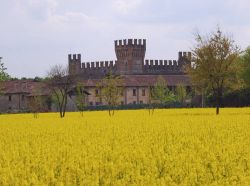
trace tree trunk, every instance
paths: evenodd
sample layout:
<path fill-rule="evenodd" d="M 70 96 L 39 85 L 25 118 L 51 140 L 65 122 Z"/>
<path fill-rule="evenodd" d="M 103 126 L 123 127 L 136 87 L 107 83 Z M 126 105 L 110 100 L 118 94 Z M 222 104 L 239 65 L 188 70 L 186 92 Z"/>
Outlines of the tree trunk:
<path fill-rule="evenodd" d="M 219 115 L 219 106 L 217 104 L 216 109 L 216 115 Z"/>
<path fill-rule="evenodd" d="M 202 88 L 202 98 L 201 96 L 202 100 L 202 108 L 206 107 L 205 106 L 205 99 L 204 90 Z"/>
<path fill-rule="evenodd" d="M 219 115 L 219 110 L 222 105 L 222 89 L 220 88 L 218 88 L 216 92 L 216 115 Z"/>

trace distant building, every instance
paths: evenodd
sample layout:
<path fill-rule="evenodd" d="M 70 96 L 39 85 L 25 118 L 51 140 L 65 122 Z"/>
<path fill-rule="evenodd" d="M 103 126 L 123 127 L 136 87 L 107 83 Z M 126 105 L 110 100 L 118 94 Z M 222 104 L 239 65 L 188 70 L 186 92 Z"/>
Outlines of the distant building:
<path fill-rule="evenodd" d="M 96 85 L 107 73 L 111 72 L 122 77 L 125 83 L 125 88 L 120 100 L 120 104 L 147 104 L 149 101 L 149 87 L 152 87 L 156 83 L 158 76 L 162 76 L 166 80 L 168 87 L 173 91 L 178 84 L 183 84 L 189 92 L 191 84 L 189 78 L 184 71 L 184 65 L 191 65 L 191 52 L 178 52 L 178 60 L 145 60 L 146 46 L 146 39 L 129 39 L 127 40 L 117 40 L 114 44 L 117 60 L 113 61 L 83 62 L 81 60 L 81 54 L 68 55 L 69 72 L 73 75 L 77 75 L 84 86 L 90 94 L 87 99 L 88 104 L 95 106 L 107 103 L 100 103 L 100 99 L 96 94 L 97 90 Z"/>
<path fill-rule="evenodd" d="M 149 94 L 150 88 L 156 83 L 158 76 L 162 76 L 166 81 L 168 87 L 173 91 L 178 84 L 184 85 L 189 92 L 191 84 L 190 80 L 184 70 L 184 65 L 191 65 L 191 52 L 178 52 L 178 60 L 145 60 L 146 46 L 146 39 L 129 39 L 127 40 L 119 40 L 114 42 L 115 51 L 117 59 L 113 61 L 83 62 L 81 60 L 81 54 L 69 54 L 68 59 L 69 73 L 78 77 L 78 81 L 83 84 L 88 93 L 87 100 L 87 105 L 92 106 L 105 105 L 106 103 L 101 102 L 98 93 L 97 84 L 106 74 L 111 72 L 122 77 L 124 81 L 124 91 L 121 95 L 120 100 L 120 104 L 147 104 L 149 101 Z M 5 82 L 2 88 L 3 95 L 0 98 L 0 112 L 20 110 L 24 110 L 28 109 L 28 102 L 33 96 L 39 94 L 44 97 L 49 96 L 50 93 L 45 84 L 41 82 L 27 81 L 11 81 Z M 67 106 L 68 110 L 76 110 L 75 98 L 73 94 L 70 98 Z M 55 106 L 48 104 L 47 110 L 56 110 Z"/>

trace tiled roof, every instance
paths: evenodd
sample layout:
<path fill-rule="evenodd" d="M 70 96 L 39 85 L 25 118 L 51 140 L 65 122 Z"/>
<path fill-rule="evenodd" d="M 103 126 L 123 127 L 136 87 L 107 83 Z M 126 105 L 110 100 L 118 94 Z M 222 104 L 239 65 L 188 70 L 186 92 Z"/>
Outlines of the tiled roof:
<path fill-rule="evenodd" d="M 3 82 L 2 87 L 1 89 L 4 94 L 27 94 L 28 96 L 41 95 L 47 95 L 49 94 L 49 90 L 46 87 L 45 83 L 41 82 L 35 82 L 31 80 L 16 80 L 14 81 L 7 81 Z"/>
<path fill-rule="evenodd" d="M 124 85 L 127 86 L 139 86 L 143 87 L 148 86 L 152 86 L 157 82 L 157 78 L 160 76 L 154 75 L 125 75 L 121 77 L 123 77 Z M 183 84 L 185 86 L 191 86 L 190 78 L 186 75 L 161 75 L 165 80 L 168 86 L 175 86 L 179 84 Z M 84 86 L 89 87 L 96 86 L 96 84 L 101 80 L 99 79 L 90 79 L 84 80 L 84 79 L 80 81 L 82 82 Z"/>
<path fill-rule="evenodd" d="M 26 94 L 27 96 L 42 95 L 49 95 L 50 93 L 49 89 L 47 88 L 45 83 L 41 82 L 35 82 L 31 80 L 17 80 L 13 81 L 9 81 L 3 82 L 1 91 L 6 94 Z M 134 87 L 136 86 L 141 87 L 153 86 L 157 81 L 158 76 L 156 75 L 125 75 L 123 76 L 122 76 L 124 84 L 123 86 Z M 175 86 L 178 84 L 182 84 L 185 86 L 191 86 L 190 79 L 187 75 L 161 75 L 165 80 L 168 86 Z M 83 79 L 79 81 L 86 87 L 95 87 L 100 81 L 100 79 Z"/>

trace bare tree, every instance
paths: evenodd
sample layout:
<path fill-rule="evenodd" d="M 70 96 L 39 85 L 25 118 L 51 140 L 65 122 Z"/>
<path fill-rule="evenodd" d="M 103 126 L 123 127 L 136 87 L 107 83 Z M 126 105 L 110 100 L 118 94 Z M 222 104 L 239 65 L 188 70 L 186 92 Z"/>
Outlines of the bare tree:
<path fill-rule="evenodd" d="M 42 96 L 38 95 L 35 95 L 31 97 L 30 98 L 28 102 L 28 106 L 30 110 L 33 114 L 34 118 L 38 118 L 39 116 L 39 112 L 41 112 L 45 107 L 45 101 Z"/>
<path fill-rule="evenodd" d="M 68 72 L 68 68 L 64 67 L 61 65 L 55 65 L 49 70 L 47 79 L 47 83 L 48 87 L 51 91 L 55 101 L 59 109 L 60 116 L 62 119 L 65 115 L 67 102 L 68 97 L 68 93 L 73 86 L 75 81 L 75 80 L 74 76 L 70 75 Z"/>

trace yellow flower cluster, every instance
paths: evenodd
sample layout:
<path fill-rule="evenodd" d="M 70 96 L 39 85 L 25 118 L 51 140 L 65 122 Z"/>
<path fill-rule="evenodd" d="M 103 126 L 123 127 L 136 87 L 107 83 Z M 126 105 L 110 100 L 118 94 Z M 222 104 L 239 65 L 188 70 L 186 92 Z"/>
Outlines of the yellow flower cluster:
<path fill-rule="evenodd" d="M 78 113 L 67 113 L 64 119 L 59 118 L 57 113 L 42 114 L 36 119 L 30 114 L 0 115 L 0 185 L 83 185 L 146 185 L 250 185 L 250 108 L 240 109 L 222 109 L 220 115 L 216 117 L 214 109 L 179 109 L 155 110 L 154 115 L 149 116 L 147 110 L 129 111 L 117 111 L 113 117 L 109 117 L 106 111 L 92 112 L 85 112 L 83 117 Z"/>

